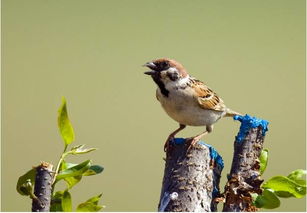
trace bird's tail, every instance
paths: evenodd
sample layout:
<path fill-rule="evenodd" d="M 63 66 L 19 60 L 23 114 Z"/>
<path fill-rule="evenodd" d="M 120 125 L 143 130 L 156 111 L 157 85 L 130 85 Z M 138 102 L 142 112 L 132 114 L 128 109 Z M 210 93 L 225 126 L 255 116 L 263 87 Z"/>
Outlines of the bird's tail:
<path fill-rule="evenodd" d="M 230 109 L 227 109 L 225 117 L 233 117 L 233 116 L 237 115 L 244 116 L 242 114 L 234 111 Z"/>

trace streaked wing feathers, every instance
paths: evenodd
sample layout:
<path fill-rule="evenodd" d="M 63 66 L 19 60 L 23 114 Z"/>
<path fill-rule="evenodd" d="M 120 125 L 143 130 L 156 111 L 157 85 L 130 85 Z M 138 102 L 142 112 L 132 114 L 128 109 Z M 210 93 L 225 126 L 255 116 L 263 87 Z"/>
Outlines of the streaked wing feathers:
<path fill-rule="evenodd" d="M 194 89 L 196 94 L 195 95 L 196 98 L 200 106 L 201 107 L 205 109 L 220 111 L 225 111 L 226 109 L 226 107 L 222 99 L 218 97 L 218 95 L 214 92 L 202 82 L 198 80 L 194 79 L 192 79 L 191 85 Z"/>

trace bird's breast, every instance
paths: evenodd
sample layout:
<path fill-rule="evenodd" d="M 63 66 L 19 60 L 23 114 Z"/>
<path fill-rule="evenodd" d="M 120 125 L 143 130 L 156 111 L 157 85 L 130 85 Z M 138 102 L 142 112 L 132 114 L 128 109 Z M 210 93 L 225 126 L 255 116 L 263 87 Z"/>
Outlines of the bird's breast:
<path fill-rule="evenodd" d="M 199 106 L 198 103 L 193 95 L 193 93 L 186 88 L 184 89 L 175 89 L 169 90 L 168 97 L 164 96 L 161 92 L 159 88 L 157 90 L 157 97 L 166 113 L 173 119 L 178 122 L 185 125 L 196 126 L 203 126 L 210 125 L 216 122 L 220 117 L 221 119 L 222 112 L 213 111 L 204 109 Z"/>

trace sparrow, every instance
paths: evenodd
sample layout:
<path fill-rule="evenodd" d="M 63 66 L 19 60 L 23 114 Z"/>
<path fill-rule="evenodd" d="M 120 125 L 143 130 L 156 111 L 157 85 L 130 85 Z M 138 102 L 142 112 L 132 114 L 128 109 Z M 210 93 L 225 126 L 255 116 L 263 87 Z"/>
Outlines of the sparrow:
<path fill-rule="evenodd" d="M 150 69 L 143 74 L 150 75 L 157 86 L 156 95 L 157 100 L 160 102 L 162 107 L 170 117 L 179 123 L 179 128 L 172 132 L 167 139 L 164 146 L 164 152 L 168 149 L 170 140 L 174 139 L 175 135 L 187 126 L 205 126 L 205 131 L 195 136 L 187 139 L 190 141 L 190 147 L 195 145 L 201 138 L 213 130 L 213 125 L 220 119 L 224 117 L 232 117 L 236 115 L 242 115 L 226 107 L 222 99 L 211 89 L 203 82 L 190 76 L 182 64 L 172 59 L 164 58 L 160 58 L 142 65 Z"/>

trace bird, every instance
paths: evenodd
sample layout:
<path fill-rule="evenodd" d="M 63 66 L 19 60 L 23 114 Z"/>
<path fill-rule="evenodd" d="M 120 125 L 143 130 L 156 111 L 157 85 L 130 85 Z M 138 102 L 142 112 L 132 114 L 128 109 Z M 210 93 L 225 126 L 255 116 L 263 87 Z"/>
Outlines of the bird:
<path fill-rule="evenodd" d="M 176 134 L 182 130 L 187 126 L 205 126 L 205 131 L 204 131 L 197 135 L 187 139 L 190 143 L 189 148 L 194 146 L 201 138 L 207 134 L 212 132 L 214 124 L 222 118 L 225 117 L 232 117 L 236 115 L 242 115 L 242 114 L 234 111 L 227 107 L 224 102 L 214 91 L 201 81 L 189 75 L 187 71 L 182 64 L 173 59 L 165 58 L 159 58 L 146 63 L 143 65 L 151 70 L 144 72 L 144 74 L 149 75 L 157 85 L 156 93 L 156 97 L 167 114 L 174 120 L 179 123 L 179 127 L 168 136 L 164 146 L 164 151 L 167 151 L 169 147 L 169 141 L 173 140 Z"/>

